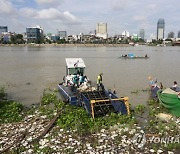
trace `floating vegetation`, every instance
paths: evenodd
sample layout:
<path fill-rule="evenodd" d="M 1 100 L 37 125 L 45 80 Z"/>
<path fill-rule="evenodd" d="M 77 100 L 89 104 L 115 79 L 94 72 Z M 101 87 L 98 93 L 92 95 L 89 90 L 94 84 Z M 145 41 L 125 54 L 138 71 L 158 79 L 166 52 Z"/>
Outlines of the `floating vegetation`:
<path fill-rule="evenodd" d="M 61 127 L 66 130 L 72 130 L 70 131 L 76 130 L 79 135 L 89 134 L 97 132 L 102 128 L 107 129 L 114 125 L 118 123 L 123 124 L 134 124 L 135 122 L 135 120 L 130 116 L 123 115 L 119 114 L 112 113 L 109 115 L 107 115 L 102 117 L 98 117 L 94 119 L 93 119 L 89 116 L 83 108 L 75 107 L 68 105 L 66 105 L 65 108 L 65 113 L 62 114 L 58 119 L 57 124 Z"/>
<path fill-rule="evenodd" d="M 0 100 L 4 98 L 6 95 L 5 91 L 5 87 L 3 86 L 1 86 L 0 89 Z"/>
<path fill-rule="evenodd" d="M 148 87 L 147 89 L 143 89 L 140 91 L 145 92 L 150 92 L 150 89 Z"/>
<path fill-rule="evenodd" d="M 131 91 L 132 94 L 139 94 L 141 92 L 149 92 L 150 91 L 148 87 L 147 89 L 135 90 Z"/>
<path fill-rule="evenodd" d="M 134 110 L 136 111 L 134 112 L 138 112 L 139 114 L 139 112 L 144 113 L 146 108 L 145 106 L 140 104 L 141 105 L 137 105 Z"/>
<path fill-rule="evenodd" d="M 64 103 L 57 98 L 57 90 L 48 88 L 50 89 L 45 90 L 39 106 L 34 106 L 30 109 L 24 111 L 23 107 L 20 103 L 3 99 L 5 96 L 4 87 L 0 91 L 0 131 L 0 153 L 4 151 L 7 153 L 103 153 L 107 152 L 112 153 L 167 153 L 176 152 L 180 145 L 178 142 L 161 143 L 157 143 L 162 137 L 180 137 L 180 117 L 178 120 L 174 117 L 168 121 L 163 121 L 156 116 L 159 113 L 169 114 L 167 110 L 159 103 L 152 100 L 148 100 L 148 106 L 140 105 L 136 106 L 134 110 L 135 112 L 130 115 L 124 115 L 112 113 L 111 114 L 93 119 L 89 116 L 83 108 L 69 105 Z M 139 133 L 153 135 L 154 139 L 147 136 L 146 144 L 140 149 L 136 147 L 133 141 L 134 136 Z M 149 110 L 148 122 L 148 126 L 141 128 L 138 123 L 141 123 L 135 119 L 136 114 L 147 112 Z M 151 138 L 152 143 L 148 142 Z M 56 119 L 52 122 L 55 117 Z"/>
<path fill-rule="evenodd" d="M 53 93 L 50 93 L 44 92 L 43 97 L 41 100 L 41 104 L 43 105 L 47 105 L 51 103 L 55 103 L 54 102 L 57 98 L 56 99 L 56 94 L 52 92 Z"/>
<path fill-rule="evenodd" d="M 133 94 L 139 94 L 139 90 L 135 90 L 130 92 Z"/>
<path fill-rule="evenodd" d="M 19 103 L 15 101 L 10 101 L 6 99 L 6 94 L 4 90 L 6 89 L 3 87 L 1 87 L 0 90 L 0 123 L 18 122 L 18 121 L 22 120 L 22 115 L 20 113 L 22 112 L 23 106 Z"/>

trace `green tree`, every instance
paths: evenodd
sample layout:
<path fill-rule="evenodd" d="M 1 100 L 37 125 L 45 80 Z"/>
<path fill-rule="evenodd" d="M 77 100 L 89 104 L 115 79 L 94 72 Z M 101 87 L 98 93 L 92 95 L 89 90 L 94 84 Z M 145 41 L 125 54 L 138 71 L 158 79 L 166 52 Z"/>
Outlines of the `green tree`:
<path fill-rule="evenodd" d="M 60 39 L 58 42 L 58 44 L 63 44 L 67 43 L 65 39 Z"/>
<path fill-rule="evenodd" d="M 16 44 L 16 37 L 17 36 L 13 35 L 11 37 L 11 43 Z"/>
<path fill-rule="evenodd" d="M 12 35 L 11 38 L 11 43 L 16 44 L 22 44 L 26 42 L 23 40 L 23 35 L 22 34 L 18 34 L 16 35 Z"/>

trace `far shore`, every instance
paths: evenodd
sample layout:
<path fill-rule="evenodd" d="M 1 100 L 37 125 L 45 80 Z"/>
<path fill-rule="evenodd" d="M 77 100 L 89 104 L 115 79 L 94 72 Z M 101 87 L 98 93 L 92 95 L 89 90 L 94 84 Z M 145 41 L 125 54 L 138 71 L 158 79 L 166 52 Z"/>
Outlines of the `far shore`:
<path fill-rule="evenodd" d="M 54 46 L 61 47 L 129 47 L 132 45 L 126 44 L 59 44 L 53 43 L 51 44 L 0 44 L 0 46 L 5 46 L 9 47 L 13 46 L 11 47 L 18 46 L 26 46 L 30 47 L 28 46 L 33 47 L 50 47 Z"/>

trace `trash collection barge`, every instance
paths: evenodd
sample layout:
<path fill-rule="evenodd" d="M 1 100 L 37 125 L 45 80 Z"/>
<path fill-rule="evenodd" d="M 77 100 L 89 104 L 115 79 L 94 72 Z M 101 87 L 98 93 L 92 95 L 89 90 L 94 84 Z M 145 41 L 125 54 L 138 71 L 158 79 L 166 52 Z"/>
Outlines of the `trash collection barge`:
<path fill-rule="evenodd" d="M 102 116 L 112 112 L 117 113 L 125 114 L 129 114 L 130 112 L 129 110 L 128 97 L 123 97 L 119 98 L 110 90 L 103 88 L 99 90 L 92 86 L 87 78 L 87 77 L 81 85 L 78 85 L 78 83 L 72 81 L 78 76 L 84 76 L 85 70 L 85 66 L 84 61 L 80 58 L 66 58 L 66 75 L 63 79 L 62 83 L 58 84 L 58 88 L 60 93 L 63 97 L 63 100 L 71 104 L 72 105 L 83 107 L 87 112 L 90 115 L 94 118 L 97 116 Z"/>

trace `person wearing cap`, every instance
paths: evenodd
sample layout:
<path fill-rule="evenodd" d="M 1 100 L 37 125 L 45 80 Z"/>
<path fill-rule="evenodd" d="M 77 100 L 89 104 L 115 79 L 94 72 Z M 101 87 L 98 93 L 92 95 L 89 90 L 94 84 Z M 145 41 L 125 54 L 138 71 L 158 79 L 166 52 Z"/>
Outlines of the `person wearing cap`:
<path fill-rule="evenodd" d="M 97 90 L 100 90 L 100 86 L 102 89 L 103 90 L 102 78 L 103 74 L 104 73 L 100 73 L 97 77 Z"/>
<path fill-rule="evenodd" d="M 175 80 L 173 86 L 175 89 L 177 86 L 177 82 Z"/>
<path fill-rule="evenodd" d="M 163 88 L 163 86 L 161 82 L 161 86 L 160 88 L 157 84 L 157 78 L 154 78 L 154 81 L 153 79 L 150 75 L 149 77 L 149 82 L 151 93 L 151 97 L 155 99 L 157 99 L 157 91 L 161 88 Z"/>
<path fill-rule="evenodd" d="M 151 89 L 155 88 L 157 85 L 157 79 L 156 77 L 153 81 L 153 79 L 150 75 L 149 77 L 149 84 Z"/>
<path fill-rule="evenodd" d="M 174 83 L 172 87 L 169 87 L 176 92 L 180 92 L 180 86 L 179 88 L 176 81 L 174 81 Z"/>

